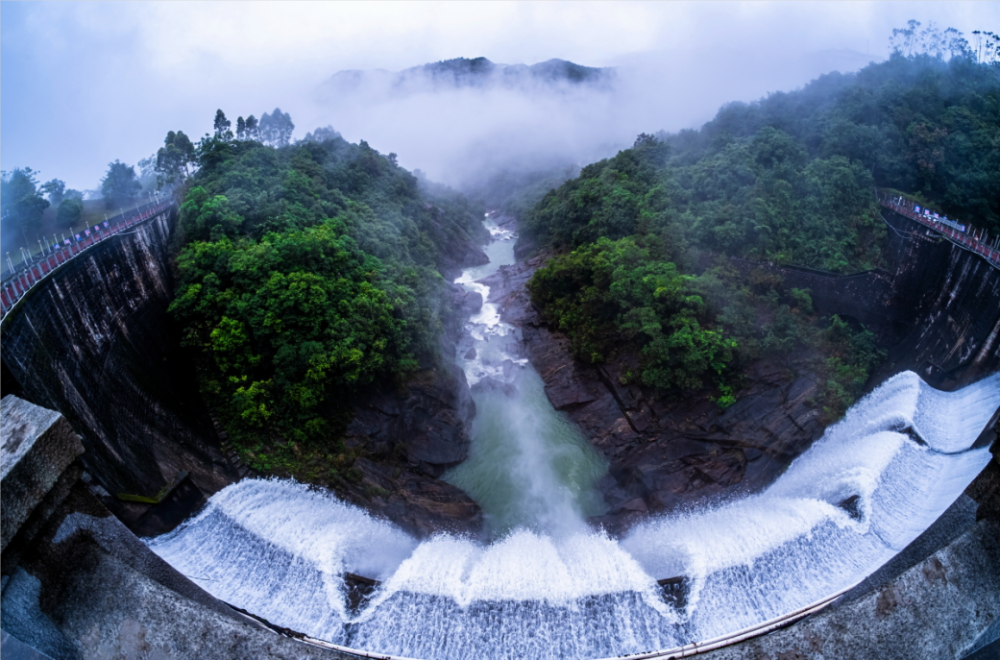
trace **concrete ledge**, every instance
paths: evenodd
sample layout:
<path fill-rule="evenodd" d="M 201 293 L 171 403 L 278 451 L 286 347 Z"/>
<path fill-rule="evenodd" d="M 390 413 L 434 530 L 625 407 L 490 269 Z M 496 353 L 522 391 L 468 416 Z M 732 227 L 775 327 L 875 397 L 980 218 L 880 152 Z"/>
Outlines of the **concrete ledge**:
<path fill-rule="evenodd" d="M 0 506 L 0 551 L 4 550 L 36 508 L 56 485 L 63 473 L 84 451 L 81 441 L 64 417 L 57 412 L 40 407 L 9 394 L 0 401 Z"/>

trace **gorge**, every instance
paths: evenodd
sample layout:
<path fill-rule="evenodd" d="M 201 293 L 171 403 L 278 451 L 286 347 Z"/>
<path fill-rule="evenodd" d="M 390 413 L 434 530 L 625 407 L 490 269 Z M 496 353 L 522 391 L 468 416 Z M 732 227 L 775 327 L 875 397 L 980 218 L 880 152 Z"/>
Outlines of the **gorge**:
<path fill-rule="evenodd" d="M 959 496 L 989 460 L 989 424 L 999 403 L 994 324 L 983 320 L 982 291 L 996 290 L 996 270 L 979 267 L 970 253 L 915 236 L 906 239 L 894 277 L 904 280 L 914 269 L 913 250 L 927 250 L 921 277 L 937 257 L 937 279 L 924 292 L 929 304 L 907 306 L 913 315 L 948 316 L 954 337 L 935 337 L 935 347 L 971 346 L 946 371 L 959 389 L 951 395 L 929 388 L 915 373 L 896 375 L 856 407 L 768 489 L 701 511 L 636 523 L 619 540 L 588 528 L 583 516 L 607 515 L 610 502 L 603 462 L 565 416 L 548 408 L 548 399 L 561 408 L 558 379 L 536 375 L 526 357 L 534 354 L 528 325 L 507 326 L 522 291 L 514 262 L 512 224 L 491 224 L 490 265 L 478 267 L 457 280 L 485 299 L 455 353 L 477 405 L 469 460 L 443 477 L 454 485 L 488 483 L 487 490 L 468 489 L 482 509 L 490 542 L 441 534 L 423 541 L 352 506 L 290 482 L 244 480 L 217 493 L 194 520 L 148 543 L 174 567 L 217 598 L 270 621 L 272 625 L 345 646 L 410 657 L 524 657 L 558 652 L 567 657 L 606 657 L 703 641 L 788 613 L 850 587 L 909 544 Z M 133 338 L 164 305 L 155 242 L 135 244 L 139 234 L 99 248 L 83 263 L 35 294 L 11 323 L 55 336 L 60 319 L 85 318 L 96 346 L 107 335 Z M 109 487 L 152 490 L 170 482 L 173 470 L 190 467 L 189 478 L 206 498 L 224 485 L 229 466 L 220 451 L 207 474 L 204 460 L 166 434 L 130 431 L 131 416 L 103 416 L 117 432 L 85 433 L 83 439 L 145 437 L 140 446 L 172 459 L 89 462 L 88 455 L 128 456 L 122 448 L 88 447 L 84 465 L 102 478 Z M 49 340 L 52 379 L 35 378 L 16 347 L 38 345 L 5 341 L 4 366 L 22 382 L 47 389 L 21 391 L 54 407 L 74 392 L 97 394 L 88 406 L 96 407 L 108 385 L 79 387 L 80 378 L 130 378 L 171 361 L 131 351 L 126 357 L 142 368 L 98 370 L 74 361 L 92 354 L 106 361 L 108 348 L 87 350 L 73 324 L 65 324 L 66 350 Z M 160 412 L 145 419 L 201 431 L 206 452 L 212 451 L 211 421 L 183 411 L 167 397 Z M 357 610 L 341 587 L 344 574 L 358 574 L 383 581 Z M 123 286 L 101 290 L 97 281 L 136 282 L 131 305 L 87 304 L 87 299 L 105 300 Z M 949 365 L 930 349 L 899 353 L 925 361 L 900 364 L 934 376 L 928 365 Z M 491 435 L 550 441 L 518 450 L 490 444 Z M 23 588 L 24 577 L 5 580 L 5 612 Z M 116 384 L 160 402 L 138 379 Z M 145 233 L 169 230 L 166 218 L 144 225 Z M 585 421 L 584 407 L 568 407 L 569 416 Z M 505 276 L 480 278 L 506 262 Z M 429 636 L 427 616 L 445 634 Z M 680 589 L 656 583 L 681 576 Z M 973 503 L 951 516 L 967 519 Z M 517 467 L 526 448 L 535 458 Z M 622 397 L 604 389 L 617 407 Z M 169 338 L 151 344 L 168 350 Z M 532 432 L 540 422 L 549 432 Z M 595 619 L 615 624 L 593 627 Z"/>
<path fill-rule="evenodd" d="M 601 459 L 546 403 L 539 378 L 511 341 L 515 328 L 502 323 L 487 286 L 474 281 L 488 267 L 476 267 L 459 278 L 488 301 L 470 321 L 468 338 L 458 349 L 477 407 L 470 458 L 445 478 L 470 494 L 482 508 L 494 541 L 485 547 L 475 540 L 445 535 L 420 542 L 354 508 L 286 482 L 243 482 L 216 495 L 201 514 L 174 532 L 149 542 L 154 551 L 215 596 L 280 625 L 335 644 L 394 656 L 447 658 L 612 657 L 708 640 L 791 613 L 853 586 L 905 547 L 945 511 L 990 460 L 987 446 L 973 446 L 1000 406 L 1000 375 L 995 374 L 950 395 L 934 390 L 909 371 L 897 375 L 857 405 L 763 493 L 715 507 L 637 524 L 620 542 L 585 527 L 583 516 L 605 514 L 602 498 L 591 490 L 604 471 Z M 353 614 L 338 584 L 344 572 L 375 577 L 382 582 L 362 611 Z M 513 261 L 510 231 L 492 225 L 494 267 Z M 665 598 L 657 579 L 684 576 L 683 598 Z"/>

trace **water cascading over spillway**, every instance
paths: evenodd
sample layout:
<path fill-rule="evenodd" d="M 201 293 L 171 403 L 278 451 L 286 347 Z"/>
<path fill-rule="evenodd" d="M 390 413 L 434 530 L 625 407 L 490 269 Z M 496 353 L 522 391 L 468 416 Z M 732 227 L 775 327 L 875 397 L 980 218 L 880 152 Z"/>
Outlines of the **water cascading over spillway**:
<path fill-rule="evenodd" d="M 987 448 L 972 445 L 1000 404 L 1000 373 L 954 393 L 937 392 L 909 371 L 895 376 L 858 403 L 764 492 L 711 509 L 650 519 L 618 541 L 587 527 L 583 517 L 602 512 L 591 486 L 605 469 L 598 456 L 548 404 L 538 377 L 513 349 L 515 330 L 500 323 L 495 306 L 487 302 L 471 323 L 458 357 L 472 385 L 478 408 L 469 460 L 445 478 L 469 492 L 482 506 L 495 539 L 488 544 L 444 534 L 421 541 L 332 497 L 289 481 L 246 480 L 219 492 L 202 512 L 170 534 L 147 541 L 154 551 L 215 596 L 281 625 L 333 643 L 374 652 L 419 658 L 599 658 L 664 648 L 705 640 L 789 613 L 860 581 L 905 547 L 951 505 L 990 459 Z M 348 608 L 342 578 L 347 571 L 383 581 L 360 613 Z M 682 608 L 664 600 L 655 580 L 685 575 L 691 587 Z M 511 257 L 512 236 L 488 222 L 497 240 L 488 249 L 494 268 Z M 468 288 L 488 293 L 473 281 L 490 273 L 481 266 L 458 280 Z"/>

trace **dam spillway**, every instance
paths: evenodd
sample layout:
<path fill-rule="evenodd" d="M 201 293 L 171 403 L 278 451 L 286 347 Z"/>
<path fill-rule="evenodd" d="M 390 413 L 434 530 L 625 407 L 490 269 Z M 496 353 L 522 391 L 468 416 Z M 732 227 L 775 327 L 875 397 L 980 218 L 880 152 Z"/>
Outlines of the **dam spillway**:
<path fill-rule="evenodd" d="M 972 446 L 1000 402 L 1000 374 L 953 393 L 936 393 L 911 372 L 892 378 L 858 404 L 765 492 L 707 510 L 649 520 L 618 541 L 596 531 L 543 532 L 519 527 L 489 544 L 445 534 L 420 542 L 397 529 L 329 496 L 288 481 L 247 480 L 221 491 L 199 515 L 174 532 L 147 542 L 154 551 L 213 595 L 275 623 L 336 644 L 406 657 L 443 658 L 607 657 L 702 641 L 786 614 L 860 581 L 898 553 L 946 510 L 990 459 L 988 448 Z M 350 612 L 342 585 L 343 572 L 367 574 L 383 582 L 360 613 Z M 656 579 L 684 575 L 691 581 L 686 605 L 679 608 L 661 598 Z M 839 504 L 858 495 L 854 512 Z"/>
<path fill-rule="evenodd" d="M 490 542 L 444 534 L 422 541 L 329 495 L 289 481 L 247 480 L 219 492 L 202 512 L 173 533 L 147 541 L 154 551 L 214 596 L 277 624 L 332 643 L 373 652 L 420 658 L 597 658 L 669 648 L 712 638 L 785 615 L 857 583 L 895 556 L 945 511 L 990 460 L 988 449 L 974 444 L 1000 402 L 1000 374 L 951 393 L 935 391 L 910 371 L 894 376 L 857 404 L 765 492 L 700 510 L 650 519 L 619 540 L 587 528 L 582 517 L 589 513 L 588 486 L 601 470 L 559 423 L 554 411 L 522 406 L 541 403 L 529 365 L 504 351 L 510 331 L 488 303 L 470 323 L 471 346 L 462 363 L 479 396 L 480 408 L 517 416 L 475 441 L 469 463 L 448 476 L 456 483 L 493 482 L 476 495 L 496 536 Z M 366 574 L 382 583 L 358 612 L 350 607 L 343 586 L 344 573 Z M 656 580 L 683 575 L 687 590 L 683 602 L 665 596 Z M 514 438 L 505 451 L 497 449 L 497 433 Z M 495 476 L 506 473 L 518 477 L 503 483 Z M 511 239 L 495 230 L 500 247 Z M 458 281 L 482 288 L 469 277 Z"/>

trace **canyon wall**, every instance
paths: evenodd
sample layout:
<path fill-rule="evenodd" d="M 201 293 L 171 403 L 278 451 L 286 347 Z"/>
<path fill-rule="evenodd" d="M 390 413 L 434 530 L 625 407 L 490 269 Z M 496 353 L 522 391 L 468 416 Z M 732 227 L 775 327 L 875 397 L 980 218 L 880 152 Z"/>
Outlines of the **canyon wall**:
<path fill-rule="evenodd" d="M 175 287 L 171 270 L 171 242 L 177 213 L 167 212 L 82 253 L 34 287 L 5 320 L 2 329 L 3 395 L 13 393 L 36 404 L 63 413 L 82 439 L 86 450 L 81 461 L 107 494 L 103 502 L 137 533 L 153 535 L 167 531 L 217 491 L 248 473 L 226 441 L 225 433 L 215 425 L 199 395 L 196 375 L 189 356 L 180 347 L 180 331 L 167 312 Z M 466 458 L 469 440 L 466 428 L 474 412 L 462 372 L 451 363 L 451 351 L 464 323 L 477 304 L 460 286 L 449 287 L 455 311 L 446 315 L 441 364 L 429 365 L 400 388 L 373 388 L 356 401 L 356 413 L 345 433 L 346 447 L 357 456 L 348 477 L 330 485 L 345 499 L 391 519 L 417 535 L 446 530 L 473 533 L 479 530 L 481 514 L 477 505 L 462 491 L 438 479 L 444 470 Z M 457 260 L 476 262 L 486 258 L 469 237 L 466 244 L 452 241 L 447 250 Z M 118 493 L 155 499 L 168 490 L 170 498 L 157 506 L 120 500 Z"/>

